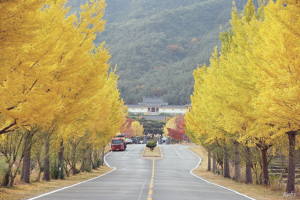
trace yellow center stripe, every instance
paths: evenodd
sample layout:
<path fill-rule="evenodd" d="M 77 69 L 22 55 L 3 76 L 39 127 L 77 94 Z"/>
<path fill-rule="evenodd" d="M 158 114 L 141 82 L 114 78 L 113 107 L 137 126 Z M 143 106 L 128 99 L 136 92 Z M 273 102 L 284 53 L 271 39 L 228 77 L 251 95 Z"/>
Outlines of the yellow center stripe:
<path fill-rule="evenodd" d="M 155 160 L 153 160 L 153 164 L 152 175 L 150 183 L 148 196 L 147 200 L 152 200 L 153 189 L 154 175 Z"/>

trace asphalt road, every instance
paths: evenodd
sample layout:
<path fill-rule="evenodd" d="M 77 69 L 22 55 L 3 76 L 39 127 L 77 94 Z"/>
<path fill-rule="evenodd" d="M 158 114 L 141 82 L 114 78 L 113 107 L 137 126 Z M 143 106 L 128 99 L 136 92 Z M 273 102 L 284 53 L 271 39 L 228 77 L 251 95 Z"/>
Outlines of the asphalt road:
<path fill-rule="evenodd" d="M 86 199 L 109 200 L 199 200 L 249 200 L 250 198 L 221 187 L 210 183 L 189 172 L 199 164 L 200 158 L 187 149 L 187 146 L 175 145 L 160 145 L 163 154 L 163 158 L 154 161 L 152 160 L 141 158 L 142 153 L 145 145 L 128 145 L 127 151 L 110 152 L 105 159 L 107 164 L 115 169 L 111 172 L 105 175 L 83 183 L 37 197 L 31 199 L 42 199 L 46 200 L 61 199 Z"/>

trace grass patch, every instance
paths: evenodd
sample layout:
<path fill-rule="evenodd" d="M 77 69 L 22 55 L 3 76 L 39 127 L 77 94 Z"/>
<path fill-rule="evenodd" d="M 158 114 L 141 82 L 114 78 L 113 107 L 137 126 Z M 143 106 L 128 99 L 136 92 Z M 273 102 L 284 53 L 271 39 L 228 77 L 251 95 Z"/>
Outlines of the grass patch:
<path fill-rule="evenodd" d="M 300 196 L 297 194 L 296 198 L 288 197 L 283 197 L 283 191 L 275 191 L 270 187 L 254 184 L 246 184 L 237 182 L 231 179 L 225 178 L 219 175 L 217 175 L 207 171 L 208 160 L 207 157 L 207 152 L 205 148 L 198 146 L 188 148 L 202 158 L 202 161 L 200 166 L 193 171 L 193 173 L 213 183 L 215 183 L 226 187 L 258 200 L 279 200 L 296 199 L 300 199 Z"/>
<path fill-rule="evenodd" d="M 52 180 L 48 182 L 44 181 L 40 182 L 34 182 L 30 184 L 19 183 L 14 186 L 15 187 L 9 188 L 0 188 L 0 199 L 3 200 L 12 200 L 23 199 L 33 197 L 58 189 L 78 183 L 95 177 L 99 176 L 112 170 L 112 168 L 106 167 L 101 167 L 99 168 L 90 172 L 81 172 L 81 173 L 74 176 L 66 177 L 66 179 L 62 180 Z"/>
<path fill-rule="evenodd" d="M 3 157 L 0 153 L 0 188 L 2 185 L 2 180 L 4 180 L 5 173 L 7 169 L 7 165 L 8 166 L 6 162 L 5 161 L 4 155 Z M 1 199 L 1 195 L 0 197 Z"/>
<path fill-rule="evenodd" d="M 163 157 L 162 156 L 160 147 L 156 146 L 152 152 L 150 149 L 151 148 L 145 147 L 145 148 L 143 152 L 143 153 L 142 157 L 157 158 Z"/>

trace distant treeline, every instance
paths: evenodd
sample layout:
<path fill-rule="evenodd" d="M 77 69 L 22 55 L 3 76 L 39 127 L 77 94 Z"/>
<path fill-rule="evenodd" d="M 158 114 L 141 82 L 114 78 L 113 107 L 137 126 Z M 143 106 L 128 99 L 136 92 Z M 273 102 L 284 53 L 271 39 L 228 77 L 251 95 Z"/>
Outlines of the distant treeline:
<path fill-rule="evenodd" d="M 215 46 L 221 46 L 218 37 L 219 33 L 229 28 L 230 13 L 232 8 L 232 0 L 214 0 L 210 1 L 206 0 L 145 0 L 141 1 L 133 0 L 124 1 L 120 0 L 113 1 L 106 1 L 107 6 L 105 11 L 106 27 L 96 40 L 99 43 L 106 41 L 112 55 L 110 60 L 112 68 L 118 64 L 117 73 L 119 77 L 118 87 L 126 104 L 134 104 L 140 102 L 143 96 L 163 96 L 166 101 L 174 105 L 190 103 L 190 95 L 192 94 L 194 82 L 193 75 L 193 70 L 199 65 L 209 62 L 210 55 L 213 51 Z M 80 5 L 86 2 L 84 0 L 69 1 L 68 5 L 72 4 L 72 8 L 71 12 L 79 11 Z M 242 9 L 247 0 L 237 0 L 235 3 L 238 9 Z"/>

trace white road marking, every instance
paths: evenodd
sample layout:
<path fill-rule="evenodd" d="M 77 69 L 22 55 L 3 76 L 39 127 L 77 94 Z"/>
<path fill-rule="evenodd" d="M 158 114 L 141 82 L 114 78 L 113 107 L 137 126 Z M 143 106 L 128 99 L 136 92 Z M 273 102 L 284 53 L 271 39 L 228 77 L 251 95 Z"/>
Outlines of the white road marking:
<path fill-rule="evenodd" d="M 203 178 L 196 175 L 191 172 L 198 167 L 199 166 L 200 166 L 202 160 L 201 157 L 200 157 L 192 151 L 187 147 L 186 148 L 200 159 L 199 162 L 196 167 L 191 170 L 190 173 L 191 174 L 196 177 L 210 184 L 215 185 L 228 190 L 240 195 L 250 199 L 253 200 L 257 200 L 255 199 L 250 197 L 236 191 L 235 191 L 223 186 L 210 182 L 205 179 L 203 179 Z"/>
<path fill-rule="evenodd" d="M 111 150 L 109 153 L 104 156 L 104 162 L 106 166 L 111 167 L 106 161 L 105 157 L 106 159 L 106 155 L 107 156 L 113 152 Z"/>
<path fill-rule="evenodd" d="M 114 167 L 113 166 L 113 170 L 99 176 L 85 181 L 69 186 L 56 190 L 55 190 L 51 192 L 40 195 L 39 196 L 28 199 L 28 200 L 32 200 L 37 199 L 44 196 L 60 191 L 65 189 L 73 187 L 86 182 L 96 179 L 112 172 L 117 169 Z M 106 154 L 104 158 L 104 161 L 107 166 L 110 167 L 106 161 L 105 159 L 107 155 L 109 155 L 111 152 L 107 154 Z"/>
<path fill-rule="evenodd" d="M 135 148 L 135 146 L 131 148 L 122 158 L 122 159 L 125 158 L 126 155 L 134 148 Z"/>
<path fill-rule="evenodd" d="M 182 160 L 183 158 L 174 147 L 173 148 L 179 156 Z"/>
<path fill-rule="evenodd" d="M 139 194 L 139 199 L 137 200 L 140 200 L 142 193 L 146 180 L 146 178 L 144 182 L 144 183 L 141 189 L 140 196 Z"/>

